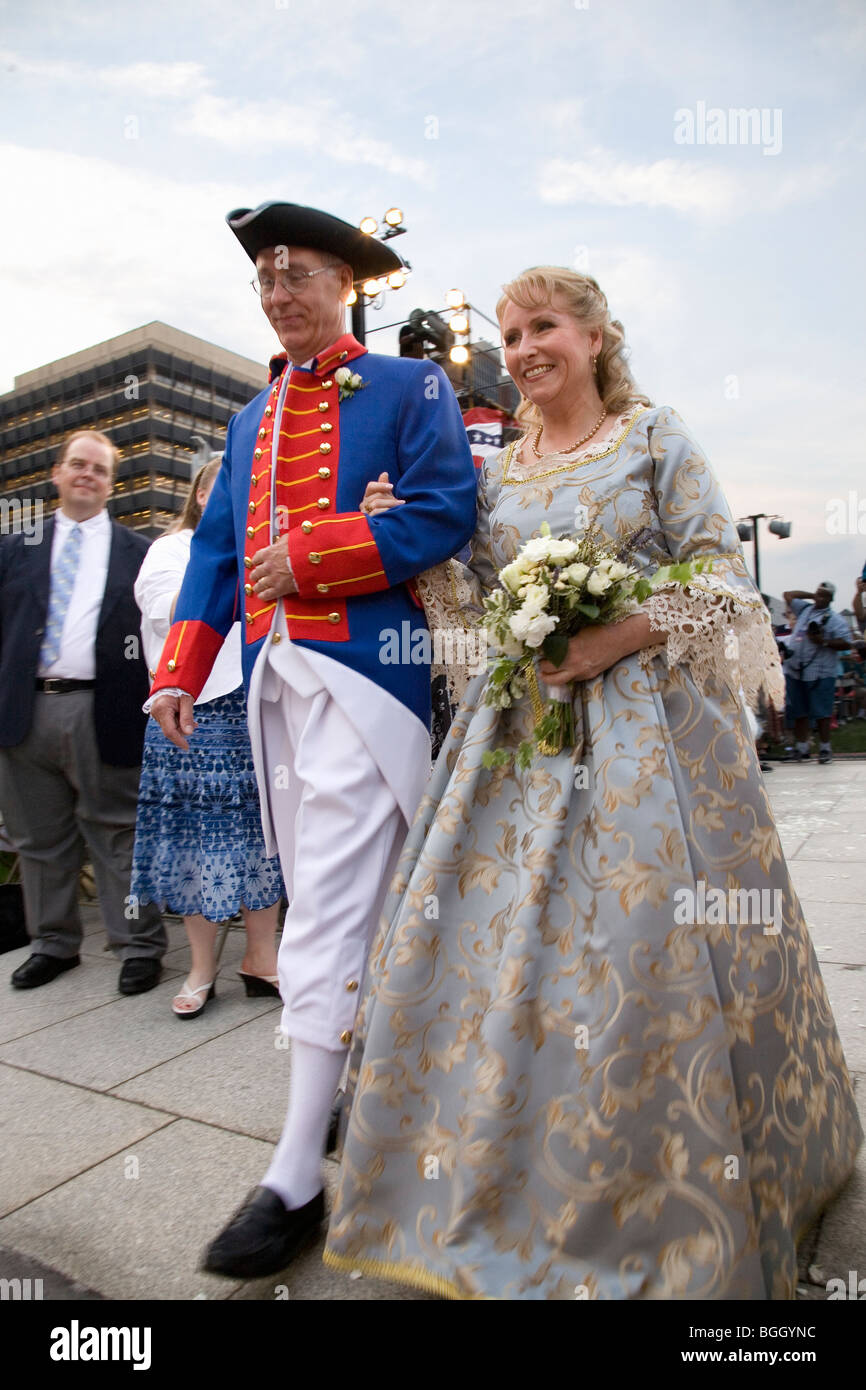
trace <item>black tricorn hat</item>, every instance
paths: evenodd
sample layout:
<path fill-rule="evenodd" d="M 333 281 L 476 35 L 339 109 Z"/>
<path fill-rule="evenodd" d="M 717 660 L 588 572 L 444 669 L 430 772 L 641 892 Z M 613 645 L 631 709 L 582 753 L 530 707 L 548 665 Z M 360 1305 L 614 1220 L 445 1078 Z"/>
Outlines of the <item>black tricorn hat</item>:
<path fill-rule="evenodd" d="M 305 247 L 332 254 L 351 266 L 355 283 L 404 268 L 404 262 L 390 247 L 341 219 L 317 209 L 284 202 L 269 201 L 255 209 L 239 208 L 229 213 L 225 219 L 252 261 L 261 250 L 277 246 Z"/>

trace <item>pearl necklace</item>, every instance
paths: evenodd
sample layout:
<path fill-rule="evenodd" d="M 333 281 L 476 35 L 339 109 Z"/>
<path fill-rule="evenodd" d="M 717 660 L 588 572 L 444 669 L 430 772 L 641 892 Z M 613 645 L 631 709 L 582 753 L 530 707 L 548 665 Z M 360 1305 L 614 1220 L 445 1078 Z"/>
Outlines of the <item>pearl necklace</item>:
<path fill-rule="evenodd" d="M 597 433 L 607 416 L 607 411 L 605 407 L 600 417 L 590 431 L 568 448 L 555 450 L 550 452 L 565 454 L 572 452 L 587 442 Z M 531 444 L 532 451 L 537 459 L 548 456 L 539 452 L 538 446 L 544 425 L 540 425 L 537 430 Z"/>

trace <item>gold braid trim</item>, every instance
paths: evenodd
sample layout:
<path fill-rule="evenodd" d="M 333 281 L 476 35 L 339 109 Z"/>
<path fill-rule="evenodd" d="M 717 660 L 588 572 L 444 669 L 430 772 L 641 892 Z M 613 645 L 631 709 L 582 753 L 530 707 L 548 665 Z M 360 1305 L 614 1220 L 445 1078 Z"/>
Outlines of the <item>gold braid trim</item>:
<path fill-rule="evenodd" d="M 338 1255 L 327 1248 L 323 1251 L 322 1259 L 325 1266 L 346 1273 L 358 1270 L 372 1276 L 406 1284 L 449 1300 L 472 1301 L 480 1300 L 491 1301 L 484 1295 L 473 1295 L 463 1292 L 454 1284 L 442 1276 L 412 1265 L 366 1258 L 354 1259 Z"/>

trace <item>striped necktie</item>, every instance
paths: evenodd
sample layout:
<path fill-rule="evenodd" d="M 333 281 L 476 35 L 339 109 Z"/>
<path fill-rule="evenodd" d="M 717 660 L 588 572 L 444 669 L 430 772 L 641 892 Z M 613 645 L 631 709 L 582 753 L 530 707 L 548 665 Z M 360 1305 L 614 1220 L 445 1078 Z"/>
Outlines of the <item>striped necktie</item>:
<path fill-rule="evenodd" d="M 70 602 L 80 561 L 83 532 L 80 525 L 74 524 L 52 569 L 49 603 L 45 634 L 40 655 L 40 664 L 47 668 L 56 661 L 60 651 L 63 626 Z"/>

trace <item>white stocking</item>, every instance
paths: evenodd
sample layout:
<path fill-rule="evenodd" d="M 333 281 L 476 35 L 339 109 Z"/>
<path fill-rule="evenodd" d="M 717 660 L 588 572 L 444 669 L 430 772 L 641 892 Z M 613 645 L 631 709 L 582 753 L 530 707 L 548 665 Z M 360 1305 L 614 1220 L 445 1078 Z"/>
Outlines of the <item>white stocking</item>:
<path fill-rule="evenodd" d="M 278 1194 L 288 1209 L 302 1207 L 321 1190 L 323 1185 L 321 1167 L 333 1101 L 346 1059 L 346 1052 L 333 1052 L 293 1037 L 291 1048 L 291 1074 L 288 1110 L 282 1134 L 262 1184 Z"/>

